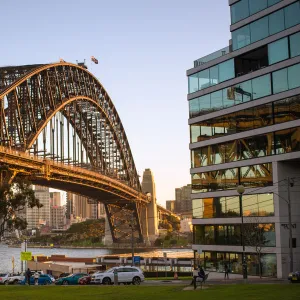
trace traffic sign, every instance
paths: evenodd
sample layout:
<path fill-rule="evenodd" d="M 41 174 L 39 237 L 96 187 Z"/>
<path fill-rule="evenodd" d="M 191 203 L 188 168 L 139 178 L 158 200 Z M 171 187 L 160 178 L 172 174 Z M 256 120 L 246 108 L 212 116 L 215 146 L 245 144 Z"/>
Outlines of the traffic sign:
<path fill-rule="evenodd" d="M 30 252 L 21 252 L 21 261 L 31 261 L 32 259 L 32 253 Z"/>
<path fill-rule="evenodd" d="M 141 258 L 140 260 L 140 256 L 134 256 L 134 263 L 138 263 L 139 265 Z"/>

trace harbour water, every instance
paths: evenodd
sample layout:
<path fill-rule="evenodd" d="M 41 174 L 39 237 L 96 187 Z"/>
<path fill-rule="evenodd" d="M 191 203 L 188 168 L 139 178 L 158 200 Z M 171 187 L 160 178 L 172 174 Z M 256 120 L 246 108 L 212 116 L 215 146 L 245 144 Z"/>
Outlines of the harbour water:
<path fill-rule="evenodd" d="M 28 248 L 27 251 L 31 252 L 33 256 L 36 255 L 42 255 L 49 256 L 57 254 L 60 255 L 65 255 L 69 257 L 97 257 L 109 255 L 118 254 L 121 256 L 128 253 L 129 257 L 131 252 L 129 248 L 124 250 L 118 249 L 75 249 L 53 248 Z M 20 254 L 21 250 L 20 248 L 11 248 L 4 244 L 0 244 L 0 272 L 12 272 L 12 260 L 14 257 L 15 273 L 21 270 Z M 191 249 L 158 249 L 154 250 L 150 249 L 146 251 L 143 248 L 143 255 L 150 257 L 162 257 L 164 252 L 168 252 L 168 257 L 192 257 L 192 253 L 193 253 Z M 136 253 L 140 252 L 136 248 Z"/>

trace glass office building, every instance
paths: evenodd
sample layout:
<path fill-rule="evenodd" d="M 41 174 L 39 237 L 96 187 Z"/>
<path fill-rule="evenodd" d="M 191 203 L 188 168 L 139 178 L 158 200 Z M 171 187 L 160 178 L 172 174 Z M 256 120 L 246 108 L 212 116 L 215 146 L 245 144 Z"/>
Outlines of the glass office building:
<path fill-rule="evenodd" d="M 290 268 L 290 244 L 293 250 L 293 271 L 300 270 L 300 231 L 297 227 L 300 221 L 300 23 L 300 0 L 228 0 L 231 14 L 231 39 L 228 46 L 194 61 L 194 68 L 187 70 L 191 163 L 191 172 L 195 260 L 209 270 L 223 272 L 225 264 L 229 265 L 231 272 L 242 273 L 242 256 L 244 243 L 249 275 L 258 275 L 287 278 Z M 253 243 L 246 241 L 245 226 L 254 226 L 263 230 L 262 257 L 258 256 Z M 289 200 L 291 204 L 292 241 L 289 237 L 289 223 L 288 204 Z M 245 189 L 241 202 L 236 188 L 242 184 Z"/>

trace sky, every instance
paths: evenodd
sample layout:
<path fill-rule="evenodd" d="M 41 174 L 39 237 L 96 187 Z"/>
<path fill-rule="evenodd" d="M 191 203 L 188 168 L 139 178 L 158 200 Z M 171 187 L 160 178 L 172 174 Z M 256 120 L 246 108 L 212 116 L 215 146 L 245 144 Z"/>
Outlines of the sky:
<path fill-rule="evenodd" d="M 73 63 L 86 59 L 89 69 L 100 81 L 109 94 L 119 114 L 126 132 L 139 175 L 142 176 L 144 169 L 149 168 L 153 171 L 156 184 L 158 202 L 164 205 L 166 200 L 175 200 L 175 189 L 190 183 L 190 163 L 187 88 L 186 70 L 192 68 L 194 60 L 227 46 L 230 38 L 230 15 L 228 0 L 116 0 L 45 0 L 15 0 L 1 2 L 1 31 L 0 66 L 57 62 L 60 58 Z M 99 61 L 99 65 L 91 64 L 90 56 L 95 56 Z"/>

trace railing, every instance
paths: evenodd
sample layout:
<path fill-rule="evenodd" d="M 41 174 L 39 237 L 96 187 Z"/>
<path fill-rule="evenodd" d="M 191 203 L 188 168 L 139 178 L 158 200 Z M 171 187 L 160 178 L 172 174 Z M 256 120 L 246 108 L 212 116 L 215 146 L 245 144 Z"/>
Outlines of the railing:
<path fill-rule="evenodd" d="M 230 50 L 229 46 L 226 47 L 221 49 L 208 55 L 203 57 L 199 59 L 194 61 L 194 67 L 197 67 L 206 63 L 210 61 L 225 55 L 229 53 L 230 51 Z"/>

